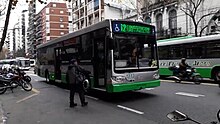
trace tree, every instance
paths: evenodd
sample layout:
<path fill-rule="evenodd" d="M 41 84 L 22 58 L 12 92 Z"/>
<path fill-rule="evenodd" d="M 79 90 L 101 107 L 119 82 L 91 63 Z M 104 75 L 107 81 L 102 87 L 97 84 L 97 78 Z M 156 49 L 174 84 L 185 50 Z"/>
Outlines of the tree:
<path fill-rule="evenodd" d="M 4 43 L 7 33 L 7 32 L 9 21 L 11 10 L 13 8 L 15 8 L 18 1 L 19 0 L 9 0 L 9 3 L 8 4 L 6 16 L 5 23 L 3 31 L 1 40 L 0 45 L 0 53 L 2 50 L 2 46 L 3 48 Z M 27 0 L 25 1 L 31 3 L 29 4 L 34 3 L 32 2 L 36 0 Z M 45 3 L 43 4 L 47 3 L 42 0 L 38 0 L 41 4 Z"/>
<path fill-rule="evenodd" d="M 205 0 L 179 0 L 180 2 L 180 7 L 181 11 L 183 11 L 186 15 L 190 17 L 193 23 L 194 27 L 194 31 L 196 38 L 198 35 L 198 28 L 201 21 L 206 17 L 212 15 L 216 13 L 215 11 L 210 12 L 199 17 L 199 14 L 198 14 L 201 8 L 201 7 Z M 200 31 L 200 36 L 202 35 L 202 31 L 204 31 L 204 30 L 207 26 L 206 24 Z"/>
<path fill-rule="evenodd" d="M 1 1 L 0 6 L 0 19 L 5 13 L 6 5 L 6 1 Z"/>
<path fill-rule="evenodd" d="M 10 52 L 8 51 L 10 50 L 3 48 L 1 52 L 0 53 L 0 59 L 5 59 L 7 54 Z"/>

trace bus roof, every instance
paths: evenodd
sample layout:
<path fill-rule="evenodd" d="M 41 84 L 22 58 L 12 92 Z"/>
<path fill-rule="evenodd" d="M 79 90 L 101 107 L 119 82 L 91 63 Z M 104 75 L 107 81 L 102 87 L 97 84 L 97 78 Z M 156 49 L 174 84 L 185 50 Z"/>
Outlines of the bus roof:
<path fill-rule="evenodd" d="M 178 44 L 191 43 L 202 42 L 216 40 L 220 39 L 220 35 L 209 35 L 211 36 L 196 37 L 191 37 L 191 38 L 189 37 L 172 39 L 168 40 L 170 39 L 165 40 L 161 40 L 157 41 L 159 47 L 160 46 L 173 45 Z"/>
<path fill-rule="evenodd" d="M 71 33 L 67 34 L 63 36 L 52 40 L 48 42 L 37 46 L 37 49 L 42 48 L 46 46 L 47 46 L 58 43 L 61 41 L 67 40 L 76 36 L 77 36 L 93 31 L 109 26 L 110 26 L 110 21 L 120 21 L 131 22 L 135 22 L 131 20 L 119 20 L 121 19 L 116 20 L 106 19 L 108 20 L 104 20 L 93 25 L 91 25 L 85 28 L 81 29 L 77 31 L 75 31 Z M 154 27 L 151 25 L 147 24 L 143 22 L 138 22 L 136 23 L 140 23 Z"/>
<path fill-rule="evenodd" d="M 58 42 L 66 40 L 82 34 L 92 31 L 102 28 L 107 27 L 105 26 L 109 26 L 109 20 L 105 20 L 103 21 L 102 21 L 98 23 L 99 25 L 99 26 L 98 28 L 96 24 L 95 24 L 79 30 L 65 35 L 61 37 L 54 39 L 44 44 L 42 44 L 38 46 L 37 47 L 37 48 L 41 48 L 47 46 L 58 43 Z"/>

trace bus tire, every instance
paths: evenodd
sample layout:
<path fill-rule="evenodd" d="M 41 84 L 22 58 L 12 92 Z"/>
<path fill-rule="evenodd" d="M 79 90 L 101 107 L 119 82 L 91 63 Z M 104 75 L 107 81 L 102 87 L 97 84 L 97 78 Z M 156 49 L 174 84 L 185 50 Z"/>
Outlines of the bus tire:
<path fill-rule="evenodd" d="M 214 71 L 214 77 L 215 83 L 216 81 L 219 85 L 220 88 L 220 68 L 216 68 Z"/>
<path fill-rule="evenodd" d="M 49 73 L 47 69 L 45 72 L 46 83 L 49 83 L 50 81 L 49 77 Z"/>

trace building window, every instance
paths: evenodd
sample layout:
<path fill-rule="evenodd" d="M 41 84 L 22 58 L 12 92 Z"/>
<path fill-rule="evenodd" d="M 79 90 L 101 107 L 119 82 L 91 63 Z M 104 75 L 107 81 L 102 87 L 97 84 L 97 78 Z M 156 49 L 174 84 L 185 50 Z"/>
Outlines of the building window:
<path fill-rule="evenodd" d="M 60 17 L 60 22 L 63 22 L 63 17 Z"/>
<path fill-rule="evenodd" d="M 156 16 L 156 20 L 157 34 L 158 36 L 162 36 L 163 35 L 162 22 L 162 14 L 160 13 L 161 14 L 157 14 Z"/>
<path fill-rule="evenodd" d="M 64 28 L 64 25 L 62 24 L 61 23 L 60 28 Z"/>
<path fill-rule="evenodd" d="M 49 14 L 49 8 L 46 8 L 46 14 Z M 44 13 L 43 12 L 43 14 L 44 14 Z"/>
<path fill-rule="evenodd" d="M 147 23 L 151 23 L 151 18 L 150 17 L 146 17 L 145 22 Z"/>
<path fill-rule="evenodd" d="M 51 16 L 47 15 L 46 16 L 46 22 L 50 20 L 49 16 L 50 17 Z"/>
<path fill-rule="evenodd" d="M 172 9 L 169 13 L 169 24 L 170 34 L 173 35 L 177 35 L 177 14 L 176 10 L 173 9 L 173 11 Z"/>
<path fill-rule="evenodd" d="M 47 36 L 46 39 L 47 41 L 50 40 L 50 36 Z"/>
<path fill-rule="evenodd" d="M 62 14 L 65 12 L 62 10 L 59 12 Z"/>
<path fill-rule="evenodd" d="M 60 35 L 64 35 L 64 32 L 60 32 Z"/>
<path fill-rule="evenodd" d="M 56 7 L 56 4 L 51 5 L 54 7 Z"/>

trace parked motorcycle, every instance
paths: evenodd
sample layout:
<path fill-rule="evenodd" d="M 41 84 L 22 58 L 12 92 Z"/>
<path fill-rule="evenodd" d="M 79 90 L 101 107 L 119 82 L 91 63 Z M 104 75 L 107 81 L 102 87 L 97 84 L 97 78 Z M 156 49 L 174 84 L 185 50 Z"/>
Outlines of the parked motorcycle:
<path fill-rule="evenodd" d="M 184 73 L 180 71 L 179 66 L 172 66 L 168 68 L 169 70 L 173 72 L 173 76 L 169 77 L 175 79 L 175 82 L 180 83 L 182 81 L 192 81 L 196 84 L 200 84 L 202 80 L 202 78 L 200 74 L 195 71 L 197 70 L 193 67 L 187 67 L 186 71 Z"/>
<path fill-rule="evenodd" d="M 13 89 L 19 87 L 17 86 L 21 86 L 25 91 L 31 91 L 32 89 L 32 83 L 31 85 L 30 81 L 26 81 L 27 79 L 25 80 L 23 76 L 21 75 L 9 73 L 8 74 L 2 75 L 0 75 L 0 94 L 4 94 L 9 87 L 13 93 Z"/>
<path fill-rule="evenodd" d="M 167 119 L 168 117 L 171 121 L 175 122 L 184 121 L 190 120 L 188 121 L 193 121 L 193 122 L 198 124 L 202 124 L 202 123 L 196 120 L 191 118 L 192 117 L 189 117 L 185 114 L 177 110 L 174 111 L 167 114 Z M 220 109 L 217 113 L 217 118 L 220 123 Z M 217 122 L 213 121 L 212 120 L 211 124 L 217 124 Z"/>

